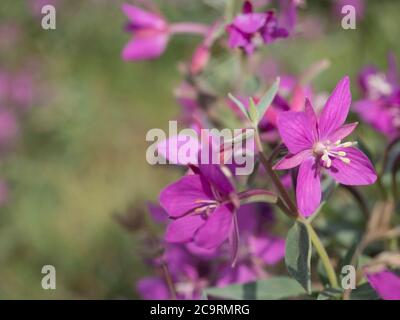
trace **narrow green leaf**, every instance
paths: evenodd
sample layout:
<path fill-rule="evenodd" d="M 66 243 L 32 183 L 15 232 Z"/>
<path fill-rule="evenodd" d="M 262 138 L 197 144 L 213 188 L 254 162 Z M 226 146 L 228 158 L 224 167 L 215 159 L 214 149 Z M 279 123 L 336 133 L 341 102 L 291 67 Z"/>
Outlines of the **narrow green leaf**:
<path fill-rule="evenodd" d="M 211 288 L 204 290 L 208 296 L 241 300 L 243 299 L 254 300 L 258 299 L 263 300 L 267 300 L 286 299 L 292 297 L 296 297 L 304 294 L 304 289 L 294 280 L 288 277 L 276 277 L 272 278 L 261 280 L 240 285 L 241 284 L 232 285 L 220 288 Z"/>
<path fill-rule="evenodd" d="M 263 117 L 265 113 L 271 104 L 276 95 L 278 91 L 280 82 L 280 78 L 278 77 L 273 84 L 264 95 L 261 99 L 257 105 L 258 115 L 259 115 L 259 119 L 260 121 Z"/>
<path fill-rule="evenodd" d="M 311 291 L 311 257 L 312 251 L 311 240 L 308 231 L 307 227 L 301 222 L 297 221 L 294 225 L 289 231 L 286 241 L 286 246 L 285 261 L 289 274 L 297 280 L 304 288 L 310 295 Z"/>
<path fill-rule="evenodd" d="M 342 296 L 343 292 L 343 290 L 342 289 L 332 288 L 327 288 L 318 294 L 317 299 L 318 300 L 340 300 Z"/>
<path fill-rule="evenodd" d="M 249 117 L 255 128 L 258 124 L 259 118 L 259 114 L 256 106 L 253 99 L 250 96 L 249 101 L 249 109 L 248 111 Z"/>
<path fill-rule="evenodd" d="M 246 117 L 246 118 L 250 120 L 250 118 L 246 108 L 241 101 L 234 96 L 230 93 L 228 93 L 228 96 L 235 104 L 241 111 Z"/>
<path fill-rule="evenodd" d="M 278 198 L 276 194 L 267 190 L 258 189 L 254 189 L 248 192 L 244 192 L 240 194 L 241 202 L 242 204 L 249 203 L 257 202 L 276 203 L 278 199 Z"/>
<path fill-rule="evenodd" d="M 225 144 L 234 143 L 232 144 L 239 143 L 248 139 L 254 136 L 255 134 L 255 133 L 254 129 L 246 129 L 245 131 L 239 134 L 231 139 L 224 140 Z"/>

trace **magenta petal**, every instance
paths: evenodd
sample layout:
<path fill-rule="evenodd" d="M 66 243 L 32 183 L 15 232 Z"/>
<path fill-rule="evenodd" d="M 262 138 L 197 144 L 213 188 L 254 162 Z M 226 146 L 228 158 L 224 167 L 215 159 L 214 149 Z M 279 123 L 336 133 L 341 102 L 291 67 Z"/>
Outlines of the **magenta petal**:
<path fill-rule="evenodd" d="M 167 139 L 159 142 L 157 145 L 157 151 L 166 159 L 172 164 L 186 165 L 191 164 L 196 164 L 198 160 L 198 153 L 200 150 L 199 140 L 195 137 L 184 135 L 180 135 L 178 134 Z"/>
<path fill-rule="evenodd" d="M 346 158 L 350 159 L 350 163 L 345 163 L 341 160 L 337 158 L 332 158 L 332 164 L 331 169 L 327 170 L 328 174 L 334 178 L 338 182 L 345 185 L 367 185 L 372 184 L 376 181 L 377 177 L 375 170 L 373 166 L 367 156 L 357 149 L 352 147 L 347 148 L 339 148 L 334 151 L 342 151 L 346 152 Z"/>
<path fill-rule="evenodd" d="M 380 100 L 359 100 L 354 105 L 354 110 L 359 114 L 363 121 L 367 122 L 377 130 L 391 137 L 397 134 L 397 129 L 394 125 L 393 120 L 393 115 L 390 110 L 391 109 L 386 108 L 384 102 Z"/>
<path fill-rule="evenodd" d="M 161 191 L 159 199 L 160 200 L 160 204 L 167 212 L 170 217 L 179 217 L 192 211 L 202 205 L 198 200 L 214 200 L 213 196 L 209 187 L 199 175 L 188 175 L 169 185 Z"/>
<path fill-rule="evenodd" d="M 227 30 L 229 34 L 229 38 L 228 41 L 229 47 L 234 48 L 239 47 L 243 47 L 249 44 L 250 43 L 250 39 L 247 37 L 240 31 L 234 26 L 230 25 L 231 26 L 228 26 Z"/>
<path fill-rule="evenodd" d="M 250 237 L 249 242 L 250 249 L 253 254 L 263 260 L 267 265 L 273 265 L 277 263 L 283 259 L 285 255 L 285 240 L 277 237 L 267 236 L 260 237 Z"/>
<path fill-rule="evenodd" d="M 391 272 L 386 270 L 380 272 L 367 274 L 367 278 L 369 282 L 382 299 L 387 300 L 400 300 L 400 277 Z"/>
<path fill-rule="evenodd" d="M 352 133 L 357 126 L 358 124 L 358 122 L 354 123 L 352 123 L 344 125 L 339 128 L 335 131 L 329 136 L 329 140 L 334 143 L 335 142 L 339 140 L 341 140 Z"/>
<path fill-rule="evenodd" d="M 260 13 L 250 13 L 248 14 L 241 14 L 236 17 L 233 22 L 233 25 L 241 31 L 245 33 L 250 34 L 257 32 L 265 23 L 266 19 L 266 14 Z"/>
<path fill-rule="evenodd" d="M 274 169 L 279 170 L 290 169 L 296 167 L 301 164 L 304 160 L 312 156 L 312 150 L 310 149 L 306 149 L 294 155 L 290 154 L 287 155 L 283 158 L 276 164 L 275 163 Z"/>
<path fill-rule="evenodd" d="M 152 32 L 144 34 L 139 34 L 143 32 L 137 32 L 135 36 L 124 48 L 122 52 L 122 58 L 127 61 L 134 60 L 132 61 L 151 59 L 159 57 L 164 51 L 166 47 L 168 40 L 168 34 L 161 32 Z"/>
<path fill-rule="evenodd" d="M 286 112 L 281 112 L 278 116 L 277 124 L 280 135 L 284 143 L 292 154 L 295 154 L 306 149 L 311 149 L 313 144 L 313 137 L 310 120 L 306 113 L 302 112 L 293 112 L 290 111 Z"/>
<path fill-rule="evenodd" d="M 347 117 L 349 110 L 351 102 L 350 83 L 349 77 L 347 76 L 340 80 L 339 82 L 328 99 L 322 112 L 319 119 L 319 126 L 320 134 L 321 138 L 326 138 L 333 132 L 343 125 Z"/>
<path fill-rule="evenodd" d="M 315 159 L 312 157 L 303 162 L 300 166 L 297 179 L 296 194 L 297 204 L 301 213 L 305 217 L 312 215 L 319 206 L 321 201 L 321 189 L 320 176 Z"/>
<path fill-rule="evenodd" d="M 165 282 L 162 278 L 156 277 L 147 277 L 139 280 L 136 286 L 137 290 L 142 298 L 146 300 L 165 300 L 170 298 L 168 288 Z"/>
<path fill-rule="evenodd" d="M 149 202 L 147 202 L 147 206 L 150 213 L 155 222 L 160 223 L 164 223 L 168 221 L 168 215 L 166 212 L 160 205 Z"/>
<path fill-rule="evenodd" d="M 205 224 L 206 220 L 200 215 L 196 214 L 197 215 L 189 215 L 175 220 L 170 223 L 167 228 L 165 238 L 166 241 L 172 243 L 181 243 L 188 242 L 192 240 L 196 232 L 201 226 Z"/>
<path fill-rule="evenodd" d="M 214 211 L 207 220 L 207 221 L 198 231 L 195 236 L 194 240 L 196 244 L 202 247 L 209 249 L 217 247 L 227 240 L 232 229 L 233 215 L 231 205 L 222 205 L 215 209 Z"/>
<path fill-rule="evenodd" d="M 215 164 L 199 164 L 198 167 L 202 176 L 216 188 L 222 196 L 227 196 L 235 190 L 233 185 L 228 178 L 222 171 L 220 166 Z"/>
<path fill-rule="evenodd" d="M 316 114 L 312 105 L 309 99 L 307 98 L 306 97 L 305 104 L 305 112 L 307 115 L 309 119 L 310 125 L 311 126 L 310 129 L 312 132 L 313 141 L 317 141 L 319 139 L 319 135 L 318 122 Z"/>
<path fill-rule="evenodd" d="M 163 18 L 153 13 L 148 12 L 138 7 L 125 3 L 121 7 L 124 13 L 129 19 L 135 27 L 146 28 L 150 28 L 161 29 L 166 27 L 166 23 Z"/>
<path fill-rule="evenodd" d="M 219 272 L 219 276 L 217 282 L 217 287 L 222 287 L 226 286 L 230 284 L 241 284 L 257 280 L 258 276 L 257 272 L 254 267 L 244 262 L 242 262 L 233 267 L 230 265 L 226 266 Z"/>

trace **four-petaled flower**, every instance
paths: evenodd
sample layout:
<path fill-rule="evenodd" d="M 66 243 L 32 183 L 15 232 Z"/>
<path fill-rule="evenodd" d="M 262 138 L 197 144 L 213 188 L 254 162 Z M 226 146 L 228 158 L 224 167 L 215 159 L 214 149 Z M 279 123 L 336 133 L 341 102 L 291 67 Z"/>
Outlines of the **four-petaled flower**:
<path fill-rule="evenodd" d="M 166 211 L 173 220 L 168 226 L 166 234 L 166 241 L 174 243 L 183 243 L 192 241 L 199 246 L 209 249 L 217 247 L 223 243 L 230 236 L 234 230 L 233 225 L 234 221 L 235 207 L 238 203 L 237 195 L 233 185 L 218 165 L 203 165 L 201 164 L 196 167 L 192 166 L 193 174 L 188 174 L 165 188 L 160 195 L 160 204 Z"/>
<path fill-rule="evenodd" d="M 229 47 L 234 48 L 241 47 L 247 54 L 251 54 L 255 49 L 255 36 L 260 36 L 262 41 L 266 44 L 270 43 L 278 38 L 284 38 L 288 36 L 288 32 L 286 29 L 278 27 L 278 21 L 273 10 L 263 13 L 254 12 L 252 5 L 248 0 L 243 4 L 242 13 L 235 17 L 232 23 L 226 27 L 229 34 Z"/>
<path fill-rule="evenodd" d="M 278 117 L 278 129 L 282 139 L 290 153 L 275 165 L 275 169 L 289 169 L 299 166 L 296 190 L 297 203 L 300 211 L 306 217 L 314 213 L 321 201 L 321 175 L 322 169 L 339 183 L 346 185 L 368 185 L 374 183 L 377 177 L 373 166 L 367 157 L 359 150 L 353 147 L 357 142 L 342 142 L 356 127 L 358 123 L 344 124 L 348 114 L 351 102 L 351 95 L 349 85 L 349 78 L 345 77 L 339 82 L 326 103 L 319 117 L 315 113 L 310 102 L 306 100 L 305 112 L 295 112 L 291 111 L 280 113 Z"/>

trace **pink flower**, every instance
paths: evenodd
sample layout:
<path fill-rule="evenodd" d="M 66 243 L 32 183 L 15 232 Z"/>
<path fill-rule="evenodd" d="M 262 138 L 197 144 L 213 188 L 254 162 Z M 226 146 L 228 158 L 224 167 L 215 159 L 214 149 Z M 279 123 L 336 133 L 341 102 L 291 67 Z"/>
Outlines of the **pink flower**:
<path fill-rule="evenodd" d="M 121 8 L 130 21 L 127 25 L 126 30 L 132 32 L 134 38 L 123 48 L 122 56 L 124 60 L 139 60 L 156 58 L 164 52 L 169 38 L 168 24 L 162 17 L 154 13 L 148 12 L 138 7 L 124 3 Z"/>
<path fill-rule="evenodd" d="M 175 220 L 168 226 L 166 234 L 166 241 L 174 243 L 185 243 L 193 241 L 199 246 L 207 249 L 211 249 L 219 246 L 231 235 L 234 215 L 234 205 L 232 201 L 235 194 L 235 189 L 218 165 L 199 165 L 198 169 L 194 167 L 196 174 L 190 175 L 186 175 L 176 182 L 166 187 L 160 194 L 160 204 L 167 212 L 170 217 Z"/>
<path fill-rule="evenodd" d="M 126 31 L 131 32 L 133 37 L 124 48 L 122 52 L 122 58 L 127 61 L 134 61 L 158 58 L 165 50 L 168 42 L 171 35 L 178 33 L 193 33 L 202 35 L 206 35 L 209 29 L 207 26 L 201 24 L 191 23 L 182 23 L 170 24 L 161 16 L 153 12 L 149 12 L 135 6 L 126 3 L 122 5 L 122 10 L 129 20 L 129 22 L 126 27 Z"/>
<path fill-rule="evenodd" d="M 371 125 L 376 130 L 384 134 L 391 139 L 398 137 L 400 133 L 400 87 L 398 71 L 394 55 L 390 54 L 388 57 L 388 68 L 387 72 L 382 72 L 374 66 L 367 66 L 362 69 L 359 76 L 359 84 L 363 94 L 363 98 L 354 104 L 354 109 L 364 121 Z"/>
<path fill-rule="evenodd" d="M 400 300 L 400 277 L 394 273 L 389 271 L 386 269 L 380 272 L 372 273 L 367 273 L 367 278 L 369 282 L 382 299 L 387 300 Z"/>
<path fill-rule="evenodd" d="M 373 166 L 367 157 L 359 150 L 354 148 L 355 142 L 342 142 L 343 138 L 349 135 L 356 127 L 358 123 L 344 124 L 348 114 L 351 102 L 351 95 L 349 85 L 349 78 L 345 77 L 339 82 L 326 103 L 319 117 L 317 117 L 308 99 L 306 103 L 305 112 L 283 112 L 278 115 L 278 129 L 282 139 L 290 153 L 275 165 L 275 169 L 289 169 L 299 166 L 296 192 L 297 202 L 300 212 L 307 217 L 314 213 L 321 201 L 321 174 L 323 170 L 339 183 L 346 185 L 368 185 L 374 183 L 377 177 Z"/>
<path fill-rule="evenodd" d="M 286 29 L 278 27 L 278 22 L 274 12 L 270 11 L 263 13 L 254 12 L 250 1 L 246 1 L 243 6 L 242 13 L 235 17 L 232 23 L 226 27 L 229 34 L 229 46 L 232 48 L 241 48 L 248 54 L 254 53 L 255 47 L 255 43 L 254 41 L 256 36 L 260 36 L 264 43 L 267 44 L 279 38 L 284 38 L 288 36 L 288 32 Z"/>

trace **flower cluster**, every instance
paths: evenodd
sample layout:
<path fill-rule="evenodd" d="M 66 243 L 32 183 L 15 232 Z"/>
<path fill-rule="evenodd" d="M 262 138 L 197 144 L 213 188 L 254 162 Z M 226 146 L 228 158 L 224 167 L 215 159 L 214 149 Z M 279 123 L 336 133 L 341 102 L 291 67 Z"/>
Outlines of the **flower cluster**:
<path fill-rule="evenodd" d="M 226 253 L 229 249 L 226 245 L 206 249 L 191 240 L 193 236 L 184 238 L 174 239 L 176 243 L 168 242 L 164 244 L 165 249 L 163 254 L 151 261 L 151 265 L 160 271 L 159 275 L 141 279 L 137 284 L 138 291 L 144 299 L 171 299 L 174 295 L 180 299 L 200 299 L 203 289 L 214 286 L 221 287 L 228 285 L 244 283 L 258 279 L 264 279 L 270 277 L 265 267 L 271 268 L 278 264 L 284 257 L 285 247 L 284 239 L 271 234 L 276 220 L 270 206 L 263 204 L 245 204 L 238 210 L 237 215 L 238 226 L 241 232 L 241 242 L 235 267 L 232 267 Z M 168 215 L 161 207 L 150 205 L 149 210 L 156 221 L 165 223 Z M 173 291 L 169 286 L 170 279 L 173 285 Z M 167 269 L 167 281 L 163 273 Z"/>
<path fill-rule="evenodd" d="M 367 146 L 361 139 L 351 138 L 359 122 L 346 123 L 350 112 L 354 109 L 362 120 L 392 138 L 398 136 L 399 87 L 394 57 L 390 56 L 388 73 L 382 73 L 373 67 L 364 68 L 359 78 L 364 98 L 352 104 L 349 76 L 345 76 L 337 82 L 331 93 L 317 92 L 312 82 L 330 63 L 325 59 L 315 63 L 299 75 L 290 75 L 285 72 L 276 72 L 277 63 L 273 62 L 273 68 L 262 68 L 266 61 L 260 58 L 262 46 L 280 38 L 289 38 L 294 35 L 297 22 L 297 10 L 302 1 L 280 1 L 280 15 L 270 8 L 255 10 L 253 2 L 245 1 L 241 12 L 226 12 L 225 23 L 218 19 L 211 26 L 194 23 L 170 23 L 159 14 L 126 4 L 122 8 L 129 21 L 126 29 L 133 37 L 121 54 L 125 60 L 140 60 L 158 57 L 164 52 L 170 36 L 181 32 L 200 34 L 203 38 L 188 63 L 181 68 L 185 81 L 174 91 L 181 108 L 180 123 L 195 130 L 228 128 L 253 129 L 256 147 L 240 151 L 252 154 L 255 163 L 254 171 L 246 176 L 236 175 L 234 169 L 237 164 L 202 163 L 199 156 L 204 147 L 195 147 L 195 155 L 183 161 L 171 158 L 171 153 L 188 145 L 199 145 L 195 140 L 172 144 L 170 139 L 159 141 L 157 151 L 173 165 L 178 165 L 182 173 L 181 177 L 161 190 L 157 204 L 149 209 L 154 217 L 167 228 L 160 242 L 164 249 L 163 253 L 152 259 L 150 264 L 159 270 L 159 274 L 140 280 L 137 287 L 142 297 L 150 299 L 199 299 L 210 287 L 223 288 L 230 285 L 269 279 L 282 280 L 276 275 L 288 274 L 306 290 L 302 294 L 311 294 L 311 248 L 315 248 L 329 280 L 328 285 L 321 281 L 321 286 L 339 288 L 336 270 L 312 224 L 319 216 L 329 226 L 329 215 L 317 214 L 334 202 L 330 197 L 340 195 L 338 188 L 349 191 L 364 212 L 370 206 L 364 202 L 363 190 L 355 187 L 374 185 L 377 180 L 384 199 L 374 204 L 366 234 L 352 257 L 354 262 L 372 241 L 380 241 L 399 232 L 388 223 L 384 226 L 374 227 L 375 216 L 383 216 L 387 207 L 393 211 L 396 196 L 388 197 L 382 178 L 376 171 Z M 212 55 L 211 50 L 215 44 L 229 51 L 239 48 L 235 65 L 242 69 L 235 73 L 233 66 L 228 72 L 231 78 L 228 98 L 215 82 L 210 81 Z M 364 278 L 382 299 L 398 299 L 398 279 L 390 266 L 386 265 L 380 273 L 364 272 Z M 218 155 L 223 158 L 226 150 L 215 146 L 215 136 L 209 135 L 207 148 L 217 148 Z M 276 265 L 285 258 L 287 274 Z M 344 290 L 339 295 L 344 299 L 349 297 L 349 292 Z M 344 254 L 337 249 L 336 256 Z M 234 140 L 242 141 L 239 134 Z M 267 92 L 262 92 L 273 82 Z M 288 219 L 280 219 L 284 213 Z"/>

